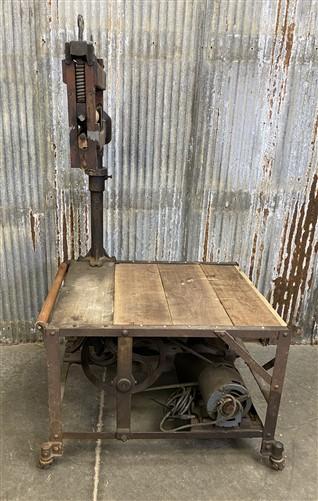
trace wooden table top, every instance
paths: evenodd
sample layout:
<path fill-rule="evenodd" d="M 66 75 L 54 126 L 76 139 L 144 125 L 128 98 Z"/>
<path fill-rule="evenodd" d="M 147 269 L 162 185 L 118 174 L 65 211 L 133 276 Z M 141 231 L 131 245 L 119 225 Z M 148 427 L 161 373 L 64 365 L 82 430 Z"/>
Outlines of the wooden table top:
<path fill-rule="evenodd" d="M 242 271 L 235 265 L 199 263 L 121 263 L 107 262 L 100 268 L 92 267 L 85 261 L 72 261 L 53 311 L 50 325 L 59 328 L 79 326 L 103 327 L 104 325 L 151 326 L 216 326 L 229 329 L 235 327 L 265 327 L 286 326 L 285 323 Z"/>

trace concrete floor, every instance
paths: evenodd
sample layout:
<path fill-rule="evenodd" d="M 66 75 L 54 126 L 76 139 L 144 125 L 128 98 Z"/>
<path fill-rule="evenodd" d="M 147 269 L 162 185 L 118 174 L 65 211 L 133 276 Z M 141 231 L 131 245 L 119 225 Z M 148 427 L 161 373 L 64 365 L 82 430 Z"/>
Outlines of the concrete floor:
<path fill-rule="evenodd" d="M 39 443 L 47 438 L 47 393 L 44 349 L 41 345 L 23 345 L 0 347 L 1 387 L 1 470 L 0 500 L 5 501 L 69 501 L 126 501 L 189 500 L 193 501 L 218 500 L 272 500 L 305 501 L 318 500 L 317 387 L 318 349 L 310 346 L 293 346 L 291 350 L 277 433 L 277 437 L 285 443 L 287 458 L 287 466 L 283 472 L 275 472 L 263 464 L 258 453 L 260 440 L 256 439 L 231 441 L 193 441 L 131 441 L 124 443 L 115 441 L 95 442 L 66 442 L 64 458 L 60 459 L 49 470 L 40 470 L 36 467 Z M 101 412 L 101 396 L 87 380 L 79 368 L 73 366 L 65 396 L 65 428 L 70 428 L 70 423 L 82 430 L 96 429 Z M 248 379 L 246 369 L 242 369 L 254 396 L 254 403 L 262 416 L 264 406 L 252 380 Z M 106 396 L 103 411 L 103 421 L 105 425 L 114 419 Z M 266 359 L 265 350 L 253 346 L 261 362 Z M 137 419 L 143 424 L 143 403 L 139 401 Z M 274 351 L 270 346 L 268 356 Z"/>

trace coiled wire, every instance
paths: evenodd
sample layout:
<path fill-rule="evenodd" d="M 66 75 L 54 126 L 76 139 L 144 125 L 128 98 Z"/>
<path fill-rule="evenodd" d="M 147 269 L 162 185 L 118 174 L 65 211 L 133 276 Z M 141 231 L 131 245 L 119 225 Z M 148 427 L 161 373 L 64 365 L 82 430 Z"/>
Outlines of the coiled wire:
<path fill-rule="evenodd" d="M 179 419 L 188 420 L 196 417 L 196 415 L 191 412 L 191 407 L 196 395 L 196 388 L 192 386 L 193 387 L 182 387 L 177 390 L 171 394 L 166 403 L 164 407 L 168 409 L 167 413 L 165 414 L 160 423 L 160 430 L 164 432 L 175 432 L 189 428 L 204 426 L 210 426 L 215 423 L 215 421 L 209 420 L 208 422 L 194 423 L 184 425 L 173 428 L 168 429 L 164 426 L 167 420 L 172 419 Z"/>

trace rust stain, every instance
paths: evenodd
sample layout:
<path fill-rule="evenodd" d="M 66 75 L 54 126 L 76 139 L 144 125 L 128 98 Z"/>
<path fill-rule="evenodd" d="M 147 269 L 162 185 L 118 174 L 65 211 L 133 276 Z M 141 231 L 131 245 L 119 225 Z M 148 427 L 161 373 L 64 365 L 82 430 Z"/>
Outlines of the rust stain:
<path fill-rule="evenodd" d="M 284 20 L 282 28 L 282 38 L 280 43 L 280 47 L 277 59 L 277 66 L 281 58 L 284 45 L 286 37 L 287 31 L 287 24 L 289 8 L 289 0 L 286 0 L 286 6 Z"/>
<path fill-rule="evenodd" d="M 67 235 L 67 229 L 66 216 L 64 211 L 63 216 L 63 230 L 62 234 L 63 242 L 63 260 L 66 261 L 68 260 L 68 254 Z"/>
<path fill-rule="evenodd" d="M 271 120 L 272 116 L 273 100 L 274 100 L 272 95 L 269 100 L 269 120 Z"/>
<path fill-rule="evenodd" d="M 265 153 L 262 166 L 263 168 L 263 172 L 266 177 L 270 178 L 272 174 L 273 158 L 269 157 L 267 153 Z"/>
<path fill-rule="evenodd" d="M 266 223 L 269 215 L 269 210 L 266 206 L 266 209 L 265 207 L 263 211 L 264 219 L 263 217 L 264 224 Z"/>
<path fill-rule="evenodd" d="M 314 124 L 313 132 L 312 136 L 311 145 L 314 145 L 317 137 L 318 129 L 318 113 Z"/>
<path fill-rule="evenodd" d="M 275 28 L 274 42 L 273 44 L 271 56 L 271 63 L 273 66 L 274 60 L 275 48 L 277 39 L 279 23 L 281 11 L 281 0 L 278 0 L 277 7 L 276 21 Z"/>
<path fill-rule="evenodd" d="M 33 214 L 32 210 L 30 210 L 30 214 L 29 215 L 30 219 L 31 235 L 33 245 L 33 249 L 35 252 L 35 244 L 36 240 L 35 229 L 35 218 Z"/>
<path fill-rule="evenodd" d="M 276 21 L 275 30 L 274 41 L 272 49 L 271 60 L 272 68 L 273 66 L 277 70 L 282 53 L 284 45 L 286 35 L 289 6 L 289 0 L 286 0 L 286 6 L 284 19 L 283 24 L 280 31 L 279 29 L 281 12 L 281 0 L 279 0 L 277 8 Z M 277 43 L 279 43 L 279 48 L 277 57 L 275 63 L 275 67 L 274 62 L 275 51 Z M 278 40 L 279 37 L 279 42 Z"/>
<path fill-rule="evenodd" d="M 257 233 L 254 233 L 253 241 L 251 258 L 250 262 L 249 275 L 250 280 L 252 280 L 254 266 L 256 250 L 257 246 L 257 241 L 258 237 Z"/>
<path fill-rule="evenodd" d="M 277 274 L 279 275 L 281 271 L 281 269 L 283 258 L 283 254 L 285 247 L 287 233 L 289 218 L 289 212 L 285 220 L 283 232 L 282 241 L 279 253 L 278 259 Z"/>
<path fill-rule="evenodd" d="M 258 265 L 256 272 L 255 283 L 256 286 L 258 286 L 260 274 L 262 261 L 263 257 L 264 247 L 264 242 L 262 241 L 259 246 L 259 250 Z"/>
<path fill-rule="evenodd" d="M 205 228 L 205 233 L 203 251 L 202 261 L 207 261 L 208 253 L 208 248 L 209 234 L 209 230 L 211 211 L 211 200 L 209 200 L 207 212 L 207 218 Z"/>
<path fill-rule="evenodd" d="M 295 24 L 294 22 L 290 24 L 289 24 L 287 32 L 286 45 L 286 51 L 284 65 L 285 70 L 288 68 L 291 56 L 294 34 Z"/>
<path fill-rule="evenodd" d="M 255 285 L 257 286 L 259 282 L 260 275 L 263 261 L 263 255 L 265 246 L 264 245 L 264 237 L 266 229 L 267 222 L 270 212 L 269 207 L 263 207 L 263 218 L 262 216 L 261 230 L 257 232 L 259 238 L 261 236 L 261 241 L 258 237 L 259 244 L 258 242 L 257 262 L 257 266 L 255 274 Z M 251 272 L 251 277 L 252 275 L 255 263 L 256 247 L 256 240 L 255 242 L 255 246 L 253 254 L 253 268 Z M 260 214 L 262 209 L 259 207 L 256 211 Z M 254 238 L 255 240 L 255 235 Z"/>
<path fill-rule="evenodd" d="M 305 200 L 299 209 L 298 201 L 296 204 L 290 227 L 286 249 L 286 257 L 284 261 L 284 266 L 282 274 L 274 280 L 273 301 L 273 305 L 287 322 L 289 314 L 292 320 L 299 318 L 308 276 L 310 262 L 313 252 L 317 252 L 314 242 L 314 236 L 318 218 L 318 200 L 317 183 L 318 177 L 316 173 L 313 178 L 309 193 L 307 205 Z M 295 311 L 298 302 L 298 312 Z"/>
<path fill-rule="evenodd" d="M 276 21 L 273 45 L 271 55 L 271 64 L 270 79 L 272 88 L 268 96 L 269 108 L 268 115 L 270 121 L 273 115 L 274 98 L 277 86 L 279 88 L 277 106 L 277 114 L 280 113 L 281 106 L 286 94 L 287 84 L 287 77 L 294 39 L 295 21 L 288 24 L 289 8 L 289 0 L 287 0 L 281 27 L 280 26 L 280 19 L 282 12 L 280 0 L 277 7 Z M 285 55 L 283 65 L 280 65 L 283 55 L 284 47 L 285 49 Z M 280 75 L 282 68 L 286 75 Z M 275 57 L 275 53 L 277 52 L 276 60 Z"/>

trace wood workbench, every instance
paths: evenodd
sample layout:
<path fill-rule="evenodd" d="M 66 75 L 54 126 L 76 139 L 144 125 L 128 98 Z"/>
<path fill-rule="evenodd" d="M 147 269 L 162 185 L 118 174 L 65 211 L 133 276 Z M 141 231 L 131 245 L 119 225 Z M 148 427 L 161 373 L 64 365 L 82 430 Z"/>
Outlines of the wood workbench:
<path fill-rule="evenodd" d="M 71 263 L 51 318 L 50 326 L 59 329 L 85 326 L 89 327 L 118 326 L 183 326 L 192 327 L 205 326 L 209 328 L 217 326 L 228 330 L 247 327 L 261 328 L 286 327 L 285 323 L 242 271 L 235 265 L 208 264 L 150 263 L 119 263 L 109 262 L 100 268 L 92 268 L 85 260 Z"/>
<path fill-rule="evenodd" d="M 262 437 L 261 454 L 269 457 L 274 469 L 282 469 L 284 464 L 283 445 L 274 438 L 290 342 L 290 333 L 286 324 L 236 264 L 135 262 L 121 262 L 107 261 L 100 267 L 91 267 L 87 261 L 81 260 L 62 264 L 38 318 L 37 326 L 43 332 L 47 355 L 48 373 L 50 428 L 49 441 L 42 444 L 40 461 L 41 467 L 51 464 L 54 458 L 63 454 L 63 440 L 72 438 L 79 439 L 115 438 L 123 440 L 134 438 L 239 438 Z M 253 375 L 267 403 L 267 409 L 264 425 L 253 407 L 248 420 L 244 418 L 239 427 L 221 428 L 213 425 L 200 431 L 165 432 L 156 430 L 149 432 L 139 432 L 131 429 L 132 396 L 138 385 L 133 376 L 134 340 L 139 337 L 164 345 L 170 342 L 167 338 L 206 338 L 219 338 L 226 351 L 229 347 L 235 354 L 243 359 Z M 82 364 L 85 374 L 100 388 L 106 388 L 103 382 L 96 384 L 94 378 L 88 375 L 90 361 L 83 358 L 85 342 L 88 347 L 99 338 L 113 338 L 109 342 L 116 347 L 116 374 L 111 384 L 116 396 L 116 429 L 112 432 L 80 432 L 63 430 L 61 413 L 63 389 L 60 353 L 60 337 L 79 339 L 80 343 L 77 348 L 82 357 L 78 363 Z M 277 345 L 275 358 L 262 365 L 251 356 L 243 341 L 269 341 Z"/>

